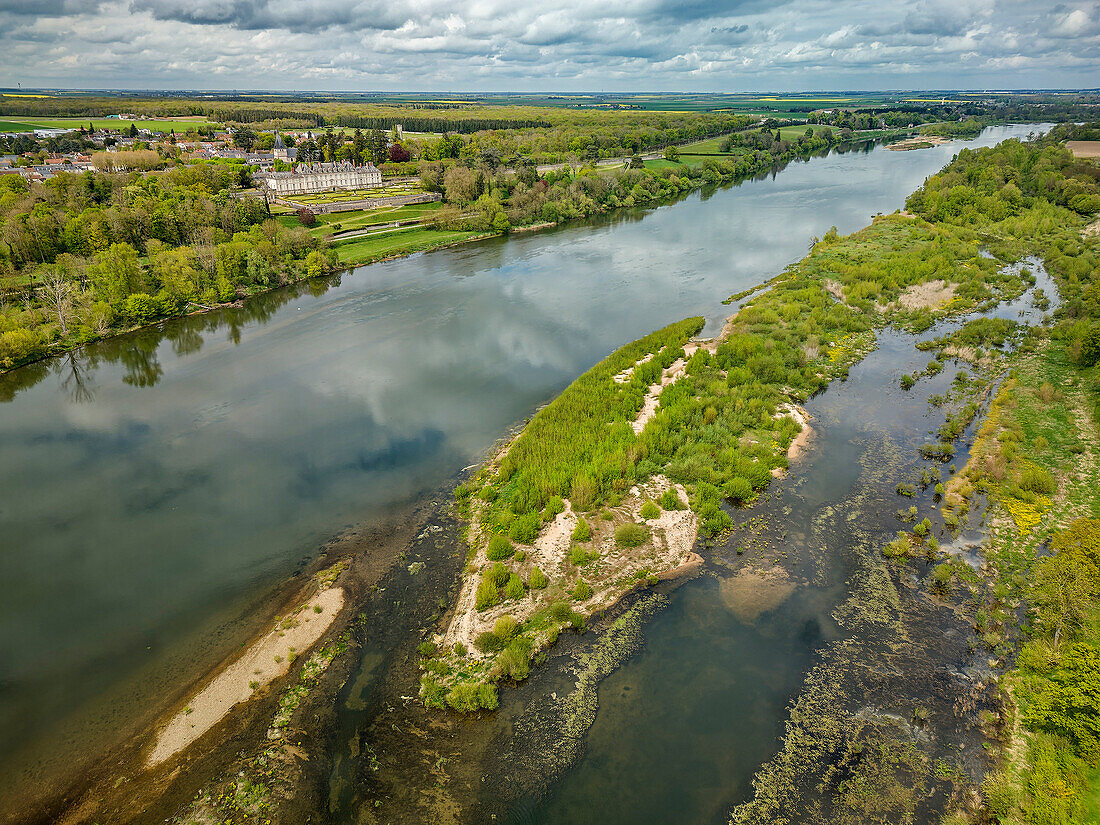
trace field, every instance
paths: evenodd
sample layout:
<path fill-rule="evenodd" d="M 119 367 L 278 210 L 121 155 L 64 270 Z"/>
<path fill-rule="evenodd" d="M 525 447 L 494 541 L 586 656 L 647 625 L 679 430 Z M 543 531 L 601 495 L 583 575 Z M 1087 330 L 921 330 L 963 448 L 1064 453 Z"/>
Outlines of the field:
<path fill-rule="evenodd" d="M 0 132 L 16 132 L 29 131 L 35 128 L 69 128 L 74 130 L 91 125 L 97 129 L 109 129 L 118 131 L 129 128 L 132 123 L 140 129 L 167 132 L 174 130 L 178 134 L 201 128 L 217 127 L 221 124 L 201 119 L 176 120 L 172 119 L 154 119 L 122 120 L 115 118 L 85 118 L 63 117 L 59 118 L 47 117 L 8 117 L 0 121 Z"/>
<path fill-rule="evenodd" d="M 424 251 L 451 243 L 467 240 L 483 233 L 471 231 L 440 231 L 415 227 L 335 243 L 334 246 L 341 264 L 358 265 L 394 255 Z"/>

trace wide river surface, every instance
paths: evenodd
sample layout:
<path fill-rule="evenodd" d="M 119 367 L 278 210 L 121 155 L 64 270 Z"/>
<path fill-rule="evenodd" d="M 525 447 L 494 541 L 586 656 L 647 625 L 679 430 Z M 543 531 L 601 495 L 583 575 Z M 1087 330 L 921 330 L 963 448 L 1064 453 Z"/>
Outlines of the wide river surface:
<path fill-rule="evenodd" d="M 0 377 L 0 581 L 7 583 L 0 614 L 0 821 L 23 792 L 96 753 L 155 711 L 155 701 L 236 646 L 255 629 L 254 607 L 339 529 L 379 520 L 443 486 L 507 431 L 615 347 L 686 315 L 704 315 L 713 334 L 727 313 L 722 298 L 773 277 L 834 224 L 844 234 L 867 224 L 872 214 L 900 209 L 906 195 L 962 149 L 1027 134 L 1032 127 L 995 127 L 973 141 L 908 152 L 862 149 L 793 164 L 779 173 L 657 209 L 363 267 L 333 282 L 256 299 L 245 307 L 177 321 Z"/>

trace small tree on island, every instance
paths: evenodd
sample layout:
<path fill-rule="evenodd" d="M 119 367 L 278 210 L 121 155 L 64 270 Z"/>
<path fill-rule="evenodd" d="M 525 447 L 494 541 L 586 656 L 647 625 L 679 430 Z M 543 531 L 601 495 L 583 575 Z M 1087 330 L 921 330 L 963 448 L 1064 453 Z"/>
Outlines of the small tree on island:
<path fill-rule="evenodd" d="M 299 208 L 296 213 L 300 223 L 307 227 L 313 226 L 316 222 L 316 215 L 312 210 L 306 207 Z"/>

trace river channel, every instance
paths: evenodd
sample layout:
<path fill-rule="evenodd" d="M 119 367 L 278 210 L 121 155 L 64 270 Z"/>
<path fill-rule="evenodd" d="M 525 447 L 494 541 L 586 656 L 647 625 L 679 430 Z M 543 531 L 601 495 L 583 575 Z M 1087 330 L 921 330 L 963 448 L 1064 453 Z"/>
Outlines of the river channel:
<path fill-rule="evenodd" d="M 713 334 L 728 311 L 720 299 L 772 277 L 833 225 L 848 233 L 903 205 L 904 197 L 964 146 L 988 145 L 1032 131 L 1027 126 L 989 128 L 976 140 L 903 153 L 868 147 L 792 164 L 780 173 L 690 197 L 674 205 L 372 265 L 332 279 L 255 298 L 245 306 L 174 321 L 0 376 L 0 579 L 8 584 L 0 609 L 0 821 L 16 821 L 51 783 L 63 780 L 154 717 L 163 699 L 256 632 L 265 599 L 343 529 L 382 521 L 444 487 L 514 425 L 620 344 L 687 315 L 704 315 Z M 691 821 L 718 820 L 731 800 L 730 776 L 746 776 L 774 751 L 784 712 L 821 639 L 829 636 L 828 599 L 797 595 L 780 622 L 767 628 L 710 610 L 712 581 L 680 590 L 653 623 L 655 635 L 635 668 L 618 671 L 605 688 L 625 698 L 594 726 L 586 760 L 553 797 L 531 801 L 526 815 L 540 821 L 586 821 L 577 811 L 584 799 L 622 792 L 636 765 L 616 766 L 610 753 L 634 736 L 630 751 L 670 759 L 702 779 L 667 804 Z M 732 729 L 647 704 L 637 684 L 656 678 L 685 689 L 705 682 L 717 702 L 753 708 L 743 719 L 745 748 L 726 748 Z M 717 678 L 699 681 L 689 672 L 647 674 L 645 662 L 669 661 L 663 648 L 690 652 L 700 622 L 723 646 L 695 652 Z M 671 753 L 663 731 L 675 727 L 700 733 Z M 650 804 L 651 787 L 623 809 L 623 822 Z M 686 692 L 676 700 L 686 712 L 699 700 Z M 834 498 L 847 487 L 817 479 Z M 856 465 L 838 461 L 841 476 Z"/>

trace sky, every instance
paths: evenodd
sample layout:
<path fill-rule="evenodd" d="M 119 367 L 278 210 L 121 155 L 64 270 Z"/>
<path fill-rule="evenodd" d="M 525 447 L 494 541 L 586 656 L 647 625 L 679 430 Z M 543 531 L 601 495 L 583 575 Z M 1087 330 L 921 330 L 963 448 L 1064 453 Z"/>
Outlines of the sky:
<path fill-rule="evenodd" d="M 1100 86 L 1100 0 L 798 0 L 359 0 L 0 0 L 0 86 L 73 88 L 337 90 L 348 91 L 787 91 L 853 89 L 950 89 L 1075 88 Z"/>

